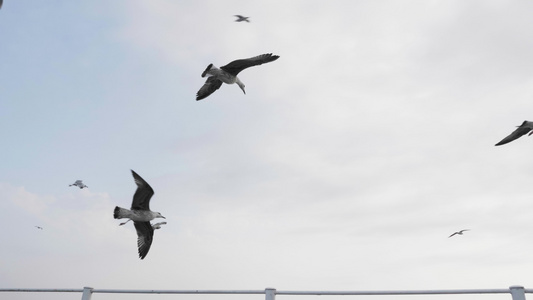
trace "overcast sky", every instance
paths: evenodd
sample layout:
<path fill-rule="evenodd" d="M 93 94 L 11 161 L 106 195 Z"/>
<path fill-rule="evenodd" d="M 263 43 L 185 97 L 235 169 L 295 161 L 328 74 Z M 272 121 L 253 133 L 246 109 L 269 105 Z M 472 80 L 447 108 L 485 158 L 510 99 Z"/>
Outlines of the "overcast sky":
<path fill-rule="evenodd" d="M 493 146 L 525 120 L 533 120 L 533 1 L 384 1 L 231 1 L 116 0 L 74 1 L 5 0 L 0 15 L 0 221 L 3 227 L 0 245 L 0 288 L 16 288 L 191 289 L 256 290 L 272 287 L 281 290 L 366 290 L 507 288 L 513 284 L 533 288 L 533 203 L 531 185 L 533 178 L 533 138 L 523 137 L 505 146 Z M 136 188 L 130 169 L 142 176 L 155 191 L 150 208 L 166 216 L 168 224 L 155 232 L 153 244 L 145 260 L 138 260 L 136 234 L 132 223 L 122 226 L 112 216 L 114 206 L 129 207 Z M 266 53 L 280 55 L 279 60 L 243 71 L 239 76 L 246 85 L 246 95 L 235 85 L 225 85 L 201 102 L 194 97 L 205 80 L 200 75 L 210 62 L 219 67 L 234 60 Z M 81 299 L 81 294 L 9 294 L 9 299 Z M 265 296 L 186 296 L 172 296 L 172 299 L 219 299 L 260 300 Z M 165 295 L 143 296 L 94 294 L 92 299 L 171 299 Z M 250 17 L 251 23 L 234 23 L 235 13 Z M 81 178 L 90 189 L 67 186 Z M 278 299 L 311 300 L 317 297 L 278 296 Z M 459 229 L 472 229 L 461 236 L 447 237 Z M 495 299 L 510 299 L 511 295 L 498 295 Z M 398 298 L 379 296 L 371 300 Z"/>

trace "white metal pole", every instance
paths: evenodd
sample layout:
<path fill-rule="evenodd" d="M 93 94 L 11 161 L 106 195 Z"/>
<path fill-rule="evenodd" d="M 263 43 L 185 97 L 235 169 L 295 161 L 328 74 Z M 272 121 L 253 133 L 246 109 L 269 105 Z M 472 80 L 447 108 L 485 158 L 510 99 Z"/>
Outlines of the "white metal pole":
<path fill-rule="evenodd" d="M 275 288 L 266 288 L 265 291 L 265 300 L 275 300 L 276 290 Z"/>
<path fill-rule="evenodd" d="M 512 295 L 512 299 L 515 300 L 525 300 L 525 292 L 524 287 L 520 286 L 511 286 L 510 289 L 510 291 Z"/>
<path fill-rule="evenodd" d="M 82 296 L 82 300 L 91 300 L 92 293 L 93 289 L 92 287 L 84 287 Z"/>

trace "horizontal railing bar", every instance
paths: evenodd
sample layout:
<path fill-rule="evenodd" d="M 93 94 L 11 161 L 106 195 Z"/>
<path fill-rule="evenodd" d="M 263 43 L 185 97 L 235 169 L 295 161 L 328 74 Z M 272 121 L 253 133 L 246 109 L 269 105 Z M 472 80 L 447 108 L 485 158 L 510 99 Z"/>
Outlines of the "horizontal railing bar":
<path fill-rule="evenodd" d="M 265 290 L 126 290 L 104 289 L 93 289 L 92 292 L 95 293 L 127 293 L 148 294 L 265 294 Z"/>
<path fill-rule="evenodd" d="M 276 295 L 413 295 L 436 294 L 483 294 L 510 293 L 510 289 L 471 289 L 467 290 L 407 290 L 385 291 L 276 291 Z"/>
<path fill-rule="evenodd" d="M 83 291 L 83 289 L 29 289 L 25 288 L 21 289 L 12 289 L 0 288 L 0 292 L 77 292 L 82 293 Z"/>
<path fill-rule="evenodd" d="M 499 294 L 510 293 L 510 289 L 460 289 L 458 290 L 403 290 L 381 291 L 279 291 L 275 291 L 275 295 L 420 295 L 443 294 Z M 266 290 L 137 290 L 115 289 L 92 289 L 91 293 L 123 293 L 146 294 L 265 294 Z M 20 288 L 16 289 L 8 288 L 0 288 L 0 292 L 54 292 L 58 293 L 65 292 L 75 292 L 82 293 L 84 289 L 36 289 Z M 533 289 L 524 289 L 524 293 L 533 293 Z"/>

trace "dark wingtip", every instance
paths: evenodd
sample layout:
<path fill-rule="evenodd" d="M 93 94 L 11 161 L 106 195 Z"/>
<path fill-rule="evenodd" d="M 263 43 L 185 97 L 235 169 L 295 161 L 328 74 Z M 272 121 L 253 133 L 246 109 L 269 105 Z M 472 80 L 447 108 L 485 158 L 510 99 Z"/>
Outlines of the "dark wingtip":
<path fill-rule="evenodd" d="M 281 56 L 277 55 L 274 55 L 271 53 L 266 54 L 269 55 L 271 60 L 272 61 L 276 60 Z"/>
<path fill-rule="evenodd" d="M 130 169 L 131 172 L 133 177 L 135 178 L 136 177 L 140 177 L 134 170 Z"/>
<path fill-rule="evenodd" d="M 117 205 L 114 210 L 113 217 L 114 215 L 114 219 L 118 219 L 119 218 L 118 213 L 120 209 Z"/>
<path fill-rule="evenodd" d="M 212 68 L 213 64 L 212 63 L 208 65 L 208 66 L 204 71 L 201 76 L 202 78 L 206 76 L 207 72 Z"/>
<path fill-rule="evenodd" d="M 506 141 L 505 139 L 503 140 L 502 140 L 496 144 L 494 145 L 497 146 L 498 146 L 506 144 L 510 142 L 511 141 Z"/>

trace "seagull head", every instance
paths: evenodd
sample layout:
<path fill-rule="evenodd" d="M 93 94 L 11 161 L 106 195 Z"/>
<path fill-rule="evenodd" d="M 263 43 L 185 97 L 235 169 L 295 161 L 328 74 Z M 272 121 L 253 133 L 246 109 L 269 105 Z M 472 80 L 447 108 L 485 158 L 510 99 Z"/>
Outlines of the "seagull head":
<path fill-rule="evenodd" d="M 156 212 L 156 214 L 155 218 L 162 218 L 167 219 L 165 217 L 160 214 L 162 213 Z"/>

